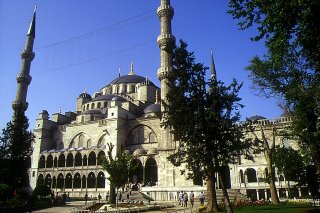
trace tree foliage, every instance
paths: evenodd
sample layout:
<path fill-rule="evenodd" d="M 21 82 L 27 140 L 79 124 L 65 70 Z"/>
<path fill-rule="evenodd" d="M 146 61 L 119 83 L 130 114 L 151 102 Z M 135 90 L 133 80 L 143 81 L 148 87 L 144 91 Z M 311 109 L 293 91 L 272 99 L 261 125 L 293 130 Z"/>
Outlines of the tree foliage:
<path fill-rule="evenodd" d="M 23 109 L 17 108 L 19 109 L 14 110 L 14 113 L 12 122 L 8 122 L 6 128 L 3 129 L 0 138 L 0 159 L 1 163 L 0 172 L 0 182 L 6 183 L 14 189 L 25 187 L 29 186 L 29 179 L 28 170 L 30 167 L 30 156 L 32 151 L 31 146 L 34 139 L 34 136 L 32 132 L 28 130 L 29 125 L 28 120 L 24 113 Z"/>
<path fill-rule="evenodd" d="M 201 64 L 195 62 L 194 54 L 187 51 L 187 44 L 180 40 L 180 47 L 175 48 L 173 54 L 173 75 L 170 77 L 169 92 L 167 96 L 169 105 L 165 104 L 166 114 L 164 125 L 172 130 L 175 140 L 180 142 L 176 153 L 172 154 L 168 159 L 176 166 L 183 164 L 185 165 L 190 178 L 194 177 L 194 170 L 203 174 L 203 177 L 214 182 L 214 173 L 219 171 L 221 167 L 237 161 L 240 155 L 248 156 L 247 152 L 250 144 L 248 140 L 244 139 L 244 134 L 238 122 L 240 118 L 238 110 L 242 105 L 238 102 L 242 99 L 238 97 L 238 93 L 241 87 L 235 79 L 229 86 L 225 86 L 222 82 L 215 79 L 206 80 L 205 76 L 207 68 Z M 206 191 L 210 194 L 212 191 Z M 212 209 L 207 210 L 212 211 Z"/>
<path fill-rule="evenodd" d="M 285 100 L 293 120 L 291 133 L 295 136 L 301 147 L 308 151 L 319 171 L 320 171 L 320 125 L 319 121 L 320 109 L 319 97 L 320 93 L 319 83 L 320 75 L 320 1 L 316 0 L 293 0 L 289 1 L 281 0 L 230 0 L 229 5 L 230 9 L 228 12 L 236 19 L 240 19 L 239 25 L 241 30 L 247 29 L 252 27 L 257 29 L 258 33 L 251 39 L 255 41 L 263 40 L 267 49 L 266 55 L 261 56 L 255 56 L 250 62 L 248 69 L 255 88 L 259 93 L 268 97 L 273 96 L 279 96 Z"/>
<path fill-rule="evenodd" d="M 115 188 L 119 188 L 123 186 L 127 183 L 130 176 L 132 176 L 133 172 L 135 171 L 136 167 L 133 163 L 133 159 L 131 156 L 127 155 L 123 152 L 122 151 L 118 152 L 116 156 L 113 156 L 113 153 L 114 145 L 110 143 L 108 143 L 108 149 L 107 156 L 101 159 L 102 163 L 102 167 L 108 172 L 109 176 L 107 179 L 110 181 L 110 199 L 111 203 L 115 203 L 115 195 L 113 194 L 115 190 Z"/>

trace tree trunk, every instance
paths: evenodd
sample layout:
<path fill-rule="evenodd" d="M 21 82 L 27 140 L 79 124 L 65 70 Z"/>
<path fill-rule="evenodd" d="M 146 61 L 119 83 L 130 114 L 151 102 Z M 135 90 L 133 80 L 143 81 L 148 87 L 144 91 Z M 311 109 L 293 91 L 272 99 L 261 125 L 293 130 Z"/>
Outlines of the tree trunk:
<path fill-rule="evenodd" d="M 219 211 L 219 207 L 217 201 L 215 185 L 215 180 L 214 171 L 211 171 L 209 175 L 208 173 L 207 186 L 207 192 L 206 196 L 207 202 L 207 212 L 217 212 Z"/>
<path fill-rule="evenodd" d="M 109 202 L 112 204 L 116 204 L 116 197 L 115 188 L 114 184 L 110 183 L 110 191 Z"/>
<path fill-rule="evenodd" d="M 290 199 L 291 189 L 289 180 L 287 180 L 288 188 L 288 193 Z"/>
<path fill-rule="evenodd" d="M 272 158 L 268 152 L 265 156 L 267 161 L 267 167 L 269 174 L 269 184 L 271 196 L 271 200 L 273 204 L 277 205 L 281 203 L 280 202 L 277 192 L 275 181 L 275 172 L 272 166 Z"/>
<path fill-rule="evenodd" d="M 224 201 L 226 209 L 228 213 L 233 213 L 232 205 L 231 205 L 227 190 L 225 184 L 224 177 L 221 175 L 223 175 L 220 170 L 219 173 L 219 179 L 220 185 L 222 189 Z"/>

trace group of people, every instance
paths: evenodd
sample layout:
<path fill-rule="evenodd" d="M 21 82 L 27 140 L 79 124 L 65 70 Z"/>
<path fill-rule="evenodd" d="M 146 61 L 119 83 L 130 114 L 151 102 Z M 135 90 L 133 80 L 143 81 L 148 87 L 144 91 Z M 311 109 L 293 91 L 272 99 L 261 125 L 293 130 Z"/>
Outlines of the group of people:
<path fill-rule="evenodd" d="M 179 205 L 182 207 L 187 207 L 188 205 L 188 201 L 190 200 L 191 207 L 195 206 L 194 205 L 194 199 L 195 201 L 194 193 L 192 190 L 188 196 L 188 193 L 186 192 L 180 191 L 178 201 L 179 201 Z M 200 204 L 203 205 L 204 205 L 205 196 L 204 195 L 202 191 L 199 196 Z"/>

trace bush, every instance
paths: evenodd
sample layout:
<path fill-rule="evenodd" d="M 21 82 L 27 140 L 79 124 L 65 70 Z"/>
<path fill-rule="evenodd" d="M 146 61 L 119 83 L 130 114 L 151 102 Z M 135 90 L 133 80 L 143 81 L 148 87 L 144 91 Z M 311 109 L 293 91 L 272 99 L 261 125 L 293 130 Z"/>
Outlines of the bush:
<path fill-rule="evenodd" d="M 39 197 L 43 198 L 47 196 L 50 195 L 51 191 L 50 187 L 49 187 L 45 185 L 39 185 L 34 189 L 33 194 L 35 196 L 41 196 Z"/>

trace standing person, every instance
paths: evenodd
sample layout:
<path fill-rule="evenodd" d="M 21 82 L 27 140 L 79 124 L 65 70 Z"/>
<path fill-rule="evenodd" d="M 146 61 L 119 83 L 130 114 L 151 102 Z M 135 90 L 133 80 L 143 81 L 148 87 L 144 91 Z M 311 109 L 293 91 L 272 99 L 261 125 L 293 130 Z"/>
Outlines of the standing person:
<path fill-rule="evenodd" d="M 101 199 L 102 198 L 99 192 L 98 196 L 99 204 Z"/>
<path fill-rule="evenodd" d="M 108 203 L 109 196 L 109 192 L 107 192 L 106 195 L 106 202 Z"/>
<path fill-rule="evenodd" d="M 119 191 L 119 196 L 118 200 L 121 202 L 122 197 L 122 193 L 120 192 Z"/>
<path fill-rule="evenodd" d="M 204 205 L 204 202 L 205 198 L 203 192 L 201 192 L 199 196 L 201 206 L 202 205 Z"/>
<path fill-rule="evenodd" d="M 85 204 L 87 204 L 88 198 L 88 193 L 86 191 L 85 198 Z"/>
<path fill-rule="evenodd" d="M 180 191 L 179 196 L 179 204 L 182 208 L 183 204 L 183 191 Z"/>
<path fill-rule="evenodd" d="M 67 196 L 66 192 L 64 192 L 62 196 L 63 200 L 63 205 L 65 205 L 66 204 Z"/>
<path fill-rule="evenodd" d="M 187 207 L 188 200 L 188 196 L 187 192 L 184 192 L 183 196 L 184 206 L 185 207 Z"/>
<path fill-rule="evenodd" d="M 192 190 L 189 197 L 190 197 L 191 208 L 192 207 L 194 206 L 194 194 Z"/>

